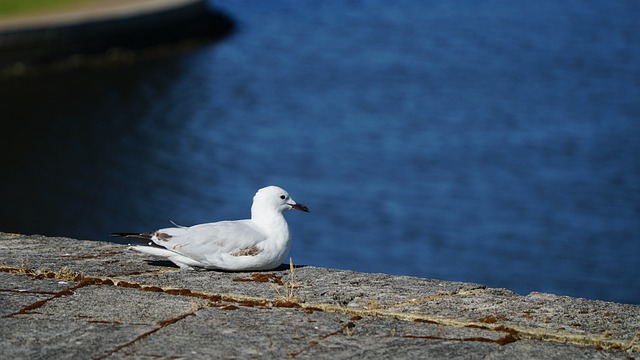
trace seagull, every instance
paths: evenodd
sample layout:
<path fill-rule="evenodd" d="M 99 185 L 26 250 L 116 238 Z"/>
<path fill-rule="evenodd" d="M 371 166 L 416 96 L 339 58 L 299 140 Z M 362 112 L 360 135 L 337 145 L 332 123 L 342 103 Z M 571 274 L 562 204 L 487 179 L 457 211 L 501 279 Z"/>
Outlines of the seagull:
<path fill-rule="evenodd" d="M 136 251 L 168 259 L 181 268 L 191 270 L 195 268 L 234 271 L 247 271 L 270 270 L 278 267 L 288 255 L 291 248 L 291 240 L 287 223 L 282 212 L 293 209 L 308 212 L 310 211 L 305 205 L 295 202 L 285 190 L 276 186 L 268 186 L 258 190 L 253 199 L 251 210 L 251 219 L 207 223 L 186 227 L 178 226 L 145 233 L 112 233 L 111 236 L 150 241 L 147 246 L 134 245 L 128 248 Z"/>

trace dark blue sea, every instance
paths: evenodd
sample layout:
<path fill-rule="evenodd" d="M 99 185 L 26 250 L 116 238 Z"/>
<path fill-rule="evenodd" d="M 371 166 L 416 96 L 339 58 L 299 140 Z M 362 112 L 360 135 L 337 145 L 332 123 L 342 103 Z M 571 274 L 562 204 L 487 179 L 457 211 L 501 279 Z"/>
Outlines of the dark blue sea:
<path fill-rule="evenodd" d="M 252 196 L 259 187 L 279 184 L 312 210 L 309 214 L 294 212 L 286 214 L 294 237 L 292 259 L 297 264 L 480 283 L 526 294 L 533 291 L 640 304 L 640 11 L 639 1 L 506 1 L 374 1 L 220 0 L 212 4 L 237 22 L 235 33 L 218 43 L 163 58 L 76 68 L 0 79 L 0 159 L 0 231 L 106 240 L 113 231 L 147 231 L 162 227 L 248 217 Z"/>

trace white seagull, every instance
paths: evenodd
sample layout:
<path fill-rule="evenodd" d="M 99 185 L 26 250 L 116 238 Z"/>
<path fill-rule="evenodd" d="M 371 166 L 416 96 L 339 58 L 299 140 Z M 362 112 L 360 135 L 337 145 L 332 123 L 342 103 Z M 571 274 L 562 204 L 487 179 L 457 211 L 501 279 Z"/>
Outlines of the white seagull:
<path fill-rule="evenodd" d="M 253 199 L 251 210 L 251 219 L 208 223 L 185 227 L 175 227 L 162 229 L 148 233 L 114 233 L 110 236 L 150 240 L 149 246 L 129 246 L 132 250 L 168 259 L 183 269 L 191 269 L 198 268 L 237 271 L 271 270 L 281 265 L 291 249 L 291 240 L 287 223 L 283 215 L 284 211 L 293 209 L 309 212 L 307 207 L 294 201 L 284 189 L 276 186 L 268 186 L 258 190 Z"/>

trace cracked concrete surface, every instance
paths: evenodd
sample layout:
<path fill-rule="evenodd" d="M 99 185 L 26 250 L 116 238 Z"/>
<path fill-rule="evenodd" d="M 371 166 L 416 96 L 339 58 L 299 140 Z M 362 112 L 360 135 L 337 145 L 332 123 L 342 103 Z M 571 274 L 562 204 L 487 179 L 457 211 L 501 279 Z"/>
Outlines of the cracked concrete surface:
<path fill-rule="evenodd" d="M 517 357 L 630 359 L 640 355 L 640 306 L 582 299 L 538 293 L 521 296 L 504 289 L 491 289 L 475 284 L 300 266 L 256 273 L 239 273 L 204 271 L 181 271 L 169 264 L 125 250 L 125 246 L 104 242 L 0 233 L 0 345 L 6 358 L 81 358 L 104 359 L 129 357 L 244 358 L 359 358 L 382 357 L 407 358 L 470 358 L 503 359 Z"/>

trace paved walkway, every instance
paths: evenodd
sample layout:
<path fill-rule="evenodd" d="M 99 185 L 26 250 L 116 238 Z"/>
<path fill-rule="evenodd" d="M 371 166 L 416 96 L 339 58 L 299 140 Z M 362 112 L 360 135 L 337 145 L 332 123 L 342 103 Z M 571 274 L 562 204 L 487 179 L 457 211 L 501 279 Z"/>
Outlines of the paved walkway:
<path fill-rule="evenodd" d="M 538 293 L 521 296 L 504 289 L 489 289 L 477 284 L 354 272 L 305 266 L 258 273 L 232 273 L 209 271 L 184 271 L 125 249 L 124 245 L 102 242 L 0 233 L 0 345 L 3 358 L 49 359 L 54 358 L 93 359 L 133 357 L 144 358 L 266 358 L 362 359 L 366 358 L 505 359 L 521 358 L 574 359 L 578 358 L 627 359 L 640 357 L 640 306 L 588 300 Z"/>
<path fill-rule="evenodd" d="M 203 0 L 93 0 L 90 1 L 56 9 L 52 9 L 32 14 L 0 18 L 0 31 L 14 31 L 27 29 L 49 27 L 81 22 L 99 21 L 107 19 L 111 20 L 124 17 L 136 16 L 201 2 Z"/>

